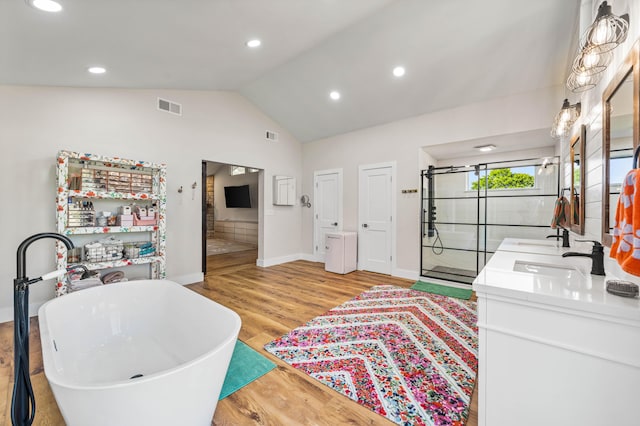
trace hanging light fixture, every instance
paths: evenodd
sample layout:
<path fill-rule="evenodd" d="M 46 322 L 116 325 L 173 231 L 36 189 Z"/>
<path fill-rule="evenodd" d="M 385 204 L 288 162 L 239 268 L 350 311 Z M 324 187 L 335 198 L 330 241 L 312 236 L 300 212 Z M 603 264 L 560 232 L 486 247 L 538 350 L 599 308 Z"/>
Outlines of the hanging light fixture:
<path fill-rule="evenodd" d="M 605 1 L 600 4 L 597 15 L 593 23 L 588 27 L 581 40 L 581 50 L 586 51 L 594 49 L 601 53 L 609 51 L 614 49 L 626 39 L 629 27 L 629 15 L 625 14 L 620 16 L 613 15 L 611 11 L 611 6 Z"/>
<path fill-rule="evenodd" d="M 595 74 L 603 72 L 611 62 L 613 56 L 612 51 L 600 52 L 596 49 L 587 49 L 579 52 L 572 65 L 572 70 L 578 72 L 585 72 L 589 74 Z"/>
<path fill-rule="evenodd" d="M 551 136 L 555 138 L 560 138 L 566 136 L 568 132 L 580 116 L 581 105 L 579 102 L 575 104 L 571 105 L 567 99 L 564 99 L 560 112 L 556 116 L 551 131 Z"/>
<path fill-rule="evenodd" d="M 602 73 L 589 73 L 588 70 L 581 69 L 577 70 L 573 69 L 567 80 L 566 84 L 568 89 L 575 93 L 582 92 L 594 88 L 599 82 L 603 75 Z"/>
<path fill-rule="evenodd" d="M 611 13 L 611 6 L 605 1 L 599 5 L 597 16 L 594 21 L 587 29 L 582 37 L 578 53 L 573 63 L 571 72 L 566 82 L 567 88 L 575 93 L 582 92 L 594 88 L 602 77 L 602 73 L 612 60 L 612 50 L 626 39 L 629 25 L 629 14 L 624 14 L 619 17 Z"/>
<path fill-rule="evenodd" d="M 572 65 L 572 70 L 566 82 L 567 87 L 574 93 L 585 91 L 595 87 L 602 77 L 602 73 L 610 63 L 613 55 L 611 51 L 605 52 L 599 52 L 595 49 L 588 49 L 579 52 Z"/>

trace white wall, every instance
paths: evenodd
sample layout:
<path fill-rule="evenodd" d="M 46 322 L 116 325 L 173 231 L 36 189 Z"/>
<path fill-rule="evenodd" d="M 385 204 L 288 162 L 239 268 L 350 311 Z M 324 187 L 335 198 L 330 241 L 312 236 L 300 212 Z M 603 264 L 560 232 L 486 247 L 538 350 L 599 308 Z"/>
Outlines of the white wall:
<path fill-rule="evenodd" d="M 0 139 L 3 149 L 4 164 L 0 171 L 4 200 L 0 215 L 2 231 L 0 281 L 5 284 L 0 289 L 0 321 L 12 318 L 12 281 L 16 274 L 15 265 L 16 247 L 28 236 L 38 232 L 55 231 L 55 162 L 57 151 L 62 149 L 166 163 L 168 187 L 167 210 L 167 273 L 169 278 L 184 283 L 197 281 L 202 278 L 201 257 L 201 160 L 244 165 L 264 169 L 262 181 L 271 183 L 273 174 L 284 174 L 301 178 L 301 145 L 294 138 L 240 95 L 230 92 L 176 91 L 162 90 L 129 90 L 0 86 Z M 300 253 L 300 206 L 275 210 L 271 204 L 272 188 L 270 184 L 261 189 L 259 211 L 266 214 L 260 224 L 259 234 L 260 244 L 259 261 L 267 265 Z M 55 268 L 53 242 L 40 241 L 28 249 L 27 274 L 32 278 Z M 52 282 L 35 284 L 31 291 L 31 300 L 35 306 L 53 296 Z M 183 116 L 175 116 L 156 109 L 158 96 L 183 104 Z M 280 133 L 279 141 L 265 141 L 266 129 Z M 190 188 L 193 182 L 199 183 L 194 194 Z M 186 189 L 181 195 L 176 191 L 181 185 Z"/>
<path fill-rule="evenodd" d="M 579 101 L 582 109 L 581 115 L 574 127 L 572 134 L 576 134 L 581 124 L 586 125 L 586 141 L 585 206 L 585 239 L 601 241 L 602 213 L 602 145 L 603 141 L 602 128 L 602 94 L 620 68 L 631 48 L 640 36 L 640 2 L 629 0 L 613 0 L 608 3 L 612 6 L 612 12 L 617 15 L 629 12 L 630 18 L 629 32 L 625 42 L 613 51 L 613 60 L 606 70 L 599 84 L 594 88 L 579 95 L 568 93 L 564 96 L 569 98 L 572 104 Z M 558 147 L 565 167 L 570 166 L 568 162 L 570 135 L 558 141 Z M 594 2 L 591 14 L 587 13 L 584 18 L 586 26 L 593 22 L 599 3 Z M 566 177 L 567 185 L 570 172 L 566 170 L 562 175 Z M 561 103 L 559 99 L 556 114 Z"/>
<path fill-rule="evenodd" d="M 420 116 L 308 143 L 303 144 L 303 167 L 302 192 L 312 194 L 313 172 L 317 170 L 340 168 L 344 169 L 344 230 L 355 230 L 357 225 L 357 199 L 358 165 L 393 161 L 397 161 L 397 217 L 396 224 L 397 243 L 393 274 L 398 276 L 417 277 L 420 263 L 420 194 L 400 194 L 401 189 L 420 188 L 420 169 L 429 159 L 421 147 L 450 142 L 549 128 L 562 96 L 560 87 L 512 96 Z M 312 212 L 303 210 L 302 250 L 310 255 L 313 251 Z"/>

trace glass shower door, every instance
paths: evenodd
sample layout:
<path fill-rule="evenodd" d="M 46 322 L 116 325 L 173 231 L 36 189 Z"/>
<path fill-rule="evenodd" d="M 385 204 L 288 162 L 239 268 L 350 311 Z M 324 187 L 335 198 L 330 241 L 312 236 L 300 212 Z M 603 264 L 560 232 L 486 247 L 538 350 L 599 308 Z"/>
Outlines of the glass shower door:
<path fill-rule="evenodd" d="M 452 167 L 450 168 L 431 168 L 423 173 L 423 218 L 421 272 L 422 276 L 447 280 L 470 284 L 477 275 L 479 258 L 477 253 L 485 248 L 479 246 L 480 242 L 478 225 L 481 211 L 479 205 L 478 191 L 470 190 L 468 184 L 468 176 L 470 172 L 474 173 L 477 169 L 466 167 Z"/>
<path fill-rule="evenodd" d="M 505 237 L 543 239 L 551 233 L 550 224 L 555 202 L 559 192 L 559 157 L 542 158 L 486 163 L 470 166 L 431 167 L 422 172 L 422 217 L 421 276 L 471 284 L 479 272 L 489 260 Z"/>

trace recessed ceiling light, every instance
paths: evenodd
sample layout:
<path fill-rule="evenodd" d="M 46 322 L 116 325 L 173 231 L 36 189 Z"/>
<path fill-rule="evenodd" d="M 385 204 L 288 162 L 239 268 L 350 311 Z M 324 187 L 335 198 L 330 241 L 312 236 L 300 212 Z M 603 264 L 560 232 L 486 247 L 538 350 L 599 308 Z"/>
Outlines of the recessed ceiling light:
<path fill-rule="evenodd" d="M 97 66 L 93 66 L 88 68 L 88 72 L 94 74 L 104 74 L 106 71 L 107 70 L 103 67 Z"/>
<path fill-rule="evenodd" d="M 254 39 L 250 40 L 246 43 L 248 47 L 252 48 L 256 48 L 260 46 L 261 45 L 261 41 L 258 39 Z"/>
<path fill-rule="evenodd" d="M 480 150 L 478 151 L 487 152 L 496 149 L 496 146 L 492 144 L 488 144 L 490 145 L 475 146 L 474 148 Z"/>
<path fill-rule="evenodd" d="M 331 91 L 329 95 L 332 100 L 339 100 L 341 96 L 341 94 L 337 91 Z"/>
<path fill-rule="evenodd" d="M 62 6 L 58 2 L 51 0 L 26 0 L 27 4 L 36 8 L 43 11 L 50 12 L 59 12 L 62 10 Z"/>
<path fill-rule="evenodd" d="M 402 77 L 405 73 L 405 68 L 401 66 L 398 66 L 393 69 L 393 75 L 396 77 Z"/>

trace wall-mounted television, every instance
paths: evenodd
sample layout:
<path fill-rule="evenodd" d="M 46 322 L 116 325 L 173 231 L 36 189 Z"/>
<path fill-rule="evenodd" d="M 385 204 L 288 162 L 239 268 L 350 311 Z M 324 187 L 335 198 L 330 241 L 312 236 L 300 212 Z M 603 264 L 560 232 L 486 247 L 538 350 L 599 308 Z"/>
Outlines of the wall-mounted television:
<path fill-rule="evenodd" d="M 228 186 L 224 187 L 226 207 L 229 208 L 251 208 L 249 185 L 243 185 L 241 186 Z"/>

